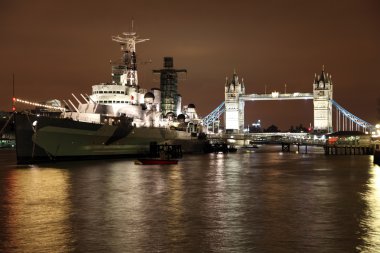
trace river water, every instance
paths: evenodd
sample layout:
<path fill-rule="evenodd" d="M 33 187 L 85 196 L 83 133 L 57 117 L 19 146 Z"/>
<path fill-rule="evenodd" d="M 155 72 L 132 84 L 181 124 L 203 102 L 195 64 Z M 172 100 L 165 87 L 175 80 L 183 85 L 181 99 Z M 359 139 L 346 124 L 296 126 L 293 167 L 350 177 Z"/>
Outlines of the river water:
<path fill-rule="evenodd" d="M 380 252 L 380 167 L 372 163 L 372 156 L 328 156 L 318 153 L 301 154 L 280 152 L 278 146 L 267 151 L 229 154 L 185 155 L 178 165 L 154 166 L 135 165 L 133 160 L 80 161 L 17 167 L 13 151 L 0 151 L 0 252 L 246 252 Z"/>

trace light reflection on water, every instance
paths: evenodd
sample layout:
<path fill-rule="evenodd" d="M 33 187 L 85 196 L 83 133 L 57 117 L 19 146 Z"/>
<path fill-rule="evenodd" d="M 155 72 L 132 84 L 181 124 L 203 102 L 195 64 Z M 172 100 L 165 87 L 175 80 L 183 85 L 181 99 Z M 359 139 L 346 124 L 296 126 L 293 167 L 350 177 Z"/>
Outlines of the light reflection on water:
<path fill-rule="evenodd" d="M 368 183 L 368 194 L 362 194 L 363 201 L 368 202 L 368 209 L 366 213 L 366 217 L 360 221 L 361 226 L 367 233 L 361 237 L 365 243 L 362 247 L 357 248 L 362 252 L 366 251 L 369 252 L 380 252 L 380 167 L 378 166 L 371 167 L 370 171 L 371 177 Z"/>
<path fill-rule="evenodd" d="M 4 223 L 2 227 L 5 231 L 5 248 L 12 249 L 23 252 L 47 252 L 52 248 L 62 252 L 70 250 L 71 233 L 69 223 L 70 209 L 71 205 L 68 196 L 69 191 L 68 186 L 68 172 L 47 168 L 42 171 L 32 168 L 27 170 L 10 170 L 7 178 L 8 184 L 4 185 L 4 192 L 2 195 L 2 208 L 6 208 L 6 217 L 2 217 Z"/>
<path fill-rule="evenodd" d="M 380 167 L 372 164 L 371 156 L 332 156 L 271 152 L 265 152 L 185 156 L 178 165 L 164 166 L 137 166 L 130 160 L 71 162 L 46 165 L 21 167 L 12 165 L 13 161 L 6 158 L 7 154 L 0 152 L 0 252 L 171 252 L 380 252 Z"/>

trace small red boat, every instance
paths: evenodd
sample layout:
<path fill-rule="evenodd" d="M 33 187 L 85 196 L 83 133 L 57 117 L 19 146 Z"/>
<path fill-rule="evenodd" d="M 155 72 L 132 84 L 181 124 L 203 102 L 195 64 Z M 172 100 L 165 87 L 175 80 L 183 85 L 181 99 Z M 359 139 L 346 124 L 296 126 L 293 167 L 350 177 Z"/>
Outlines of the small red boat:
<path fill-rule="evenodd" d="M 151 159 L 147 158 L 149 159 L 139 159 L 135 161 L 135 164 L 142 165 L 165 165 L 174 164 L 178 164 L 178 160 L 172 159 Z"/>

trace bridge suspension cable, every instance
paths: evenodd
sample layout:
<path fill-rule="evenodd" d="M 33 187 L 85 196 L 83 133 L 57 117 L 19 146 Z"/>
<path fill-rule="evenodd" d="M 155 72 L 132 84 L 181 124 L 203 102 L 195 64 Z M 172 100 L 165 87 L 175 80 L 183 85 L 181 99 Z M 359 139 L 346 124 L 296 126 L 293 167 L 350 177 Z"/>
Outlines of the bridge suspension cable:
<path fill-rule="evenodd" d="M 354 130 L 354 123 L 356 126 L 356 130 L 358 130 L 358 126 L 362 127 L 365 131 L 371 132 L 375 127 L 375 126 L 359 118 L 351 113 L 345 109 L 335 101 L 331 99 L 332 105 L 334 105 L 337 110 L 336 119 L 336 126 L 337 130 L 347 130 L 349 129 Z M 342 121 L 341 118 L 341 114 L 342 116 Z"/>
<path fill-rule="evenodd" d="M 220 105 L 209 114 L 202 119 L 203 126 L 206 126 L 208 129 L 208 126 L 212 123 L 213 123 L 219 119 L 221 115 L 225 112 L 225 102 L 223 101 Z"/>

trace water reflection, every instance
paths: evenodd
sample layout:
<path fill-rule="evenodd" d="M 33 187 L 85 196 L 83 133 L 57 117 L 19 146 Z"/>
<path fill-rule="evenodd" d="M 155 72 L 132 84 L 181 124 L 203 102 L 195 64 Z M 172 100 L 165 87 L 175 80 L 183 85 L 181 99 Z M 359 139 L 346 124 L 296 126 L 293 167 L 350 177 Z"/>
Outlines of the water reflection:
<path fill-rule="evenodd" d="M 71 247 L 71 228 L 69 220 L 70 212 L 71 208 L 68 196 L 69 188 L 67 171 L 62 171 L 51 169 L 32 169 L 24 170 L 14 169 L 8 171 L 7 180 L 7 185 L 3 200 L 6 204 L 7 213 L 3 229 L 6 229 L 6 243 L 4 248 L 4 252 L 28 252 L 32 251 L 37 252 L 48 252 L 52 249 L 59 251 L 70 251 Z"/>
<path fill-rule="evenodd" d="M 170 241 L 172 245 L 175 245 L 177 241 L 179 243 L 185 239 L 186 233 L 183 226 L 184 220 L 184 212 L 183 195 L 184 197 L 183 188 L 183 180 L 181 171 L 177 169 L 171 169 L 169 172 L 168 185 L 170 189 L 168 196 L 168 205 L 167 209 L 168 213 L 167 215 L 168 219 L 167 223 L 168 227 L 168 236 Z"/>
<path fill-rule="evenodd" d="M 54 167 L 16 168 L 0 170 L 0 226 L 0 252 L 62 252 L 66 251 L 83 252 L 322 252 L 380 252 L 380 168 L 374 165 L 368 156 L 345 156 L 327 157 L 323 155 L 284 153 L 258 153 L 214 154 L 199 156 L 187 156 L 176 166 L 138 166 L 129 160 L 72 162 L 55 164 Z"/>
<path fill-rule="evenodd" d="M 362 196 L 365 201 L 368 202 L 368 209 L 364 218 L 360 222 L 361 225 L 365 233 L 362 238 L 364 242 L 363 246 L 358 246 L 358 250 L 362 252 L 380 252 L 380 166 L 371 164 L 371 168 L 370 173 L 372 177 L 369 182 L 368 187 L 369 189 L 367 193 Z"/>

